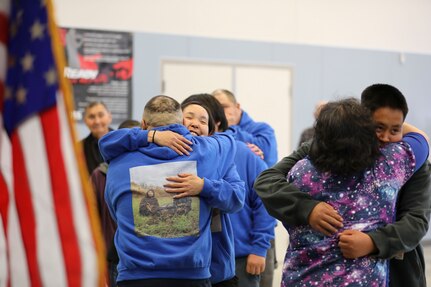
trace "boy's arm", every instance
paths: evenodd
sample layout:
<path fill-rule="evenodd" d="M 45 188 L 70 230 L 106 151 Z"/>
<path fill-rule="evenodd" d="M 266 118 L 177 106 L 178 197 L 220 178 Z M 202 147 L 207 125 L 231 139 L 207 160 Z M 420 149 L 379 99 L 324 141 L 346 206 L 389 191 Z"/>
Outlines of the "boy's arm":
<path fill-rule="evenodd" d="M 429 142 L 429 138 L 427 134 L 423 131 L 416 127 L 408 123 L 404 122 L 403 125 L 403 136 L 409 133 L 414 132 L 418 133 L 424 136 L 427 141 L 428 142 Z"/>
<path fill-rule="evenodd" d="M 254 188 L 264 204 L 269 214 L 286 224 L 293 225 L 303 225 L 308 224 L 308 218 L 310 213 L 319 202 L 313 199 L 306 193 L 302 192 L 295 186 L 287 181 L 286 177 L 290 169 L 294 166 L 296 162 L 304 158 L 308 153 L 310 147 L 310 143 L 304 143 L 299 149 L 270 168 L 262 172 L 255 181 Z"/>
<path fill-rule="evenodd" d="M 271 168 L 261 173 L 255 182 L 254 187 L 257 193 L 261 198 L 269 214 L 286 224 L 291 225 L 309 225 L 315 230 L 329 236 L 337 231 L 342 225 L 343 219 L 333 207 L 326 203 L 314 199 L 307 193 L 301 191 L 293 184 L 288 182 L 286 178 L 288 172 L 296 163 L 307 155 L 310 147 L 310 142 L 302 144 L 299 149 L 289 156 L 285 158 Z"/>
<path fill-rule="evenodd" d="M 410 251 L 416 247 L 425 235 L 428 229 L 431 209 L 431 196 L 430 183 L 431 165 L 427 160 L 422 166 L 410 179 L 403 187 L 398 198 L 397 209 L 397 220 L 394 224 L 389 224 L 372 232 L 368 233 L 378 250 L 376 256 L 383 258 L 391 258 L 401 253 Z"/>

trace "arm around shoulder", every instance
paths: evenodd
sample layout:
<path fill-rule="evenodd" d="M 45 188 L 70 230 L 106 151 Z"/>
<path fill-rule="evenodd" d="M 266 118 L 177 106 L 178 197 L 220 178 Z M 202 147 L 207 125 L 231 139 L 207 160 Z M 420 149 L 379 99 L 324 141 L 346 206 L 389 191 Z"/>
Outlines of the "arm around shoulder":
<path fill-rule="evenodd" d="M 427 160 L 403 187 L 400 192 L 397 205 L 397 218 L 395 223 L 389 224 L 374 231 L 369 233 L 375 244 L 378 250 L 376 256 L 386 259 L 394 257 L 400 253 L 413 250 L 420 242 L 427 232 L 429 225 L 431 206 L 431 195 L 430 191 L 431 177 L 431 165 Z"/>
<path fill-rule="evenodd" d="M 137 128 L 126 128 L 112 131 L 102 137 L 99 141 L 99 145 L 100 151 L 105 161 L 109 162 L 116 157 L 126 152 L 131 151 L 137 150 L 139 147 L 148 145 L 148 131 Z"/>
<path fill-rule="evenodd" d="M 254 186 L 255 190 L 262 200 L 269 214 L 283 222 L 290 225 L 297 225 L 308 224 L 308 218 L 311 211 L 319 202 L 313 199 L 306 193 L 300 191 L 295 185 L 288 182 L 286 178 L 289 171 L 296 163 L 307 155 L 310 147 L 309 143 L 301 145 L 300 149 L 289 156 L 284 158 L 272 167 L 261 173 L 256 180 Z"/>
<path fill-rule="evenodd" d="M 409 144 L 410 146 L 413 151 L 415 158 L 415 170 L 416 172 L 419 168 L 419 167 L 423 165 L 427 159 L 429 154 L 429 144 L 426 138 L 423 133 L 413 132 L 409 132 L 403 136 L 403 141 Z"/>
<path fill-rule="evenodd" d="M 404 122 L 403 125 L 403 135 L 405 135 L 409 133 L 414 132 L 418 133 L 424 136 L 427 141 L 428 142 L 429 142 L 429 138 L 427 134 L 423 131 L 416 127 L 408 123 Z"/>

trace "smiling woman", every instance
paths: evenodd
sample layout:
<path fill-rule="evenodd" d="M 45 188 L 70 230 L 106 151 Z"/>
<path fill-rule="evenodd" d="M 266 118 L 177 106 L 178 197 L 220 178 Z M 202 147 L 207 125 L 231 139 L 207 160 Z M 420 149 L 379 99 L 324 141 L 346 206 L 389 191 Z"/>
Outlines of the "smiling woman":
<path fill-rule="evenodd" d="M 182 103 L 183 117 L 183 123 L 190 132 L 191 133 L 196 136 L 207 136 L 213 134 L 215 130 L 215 126 L 214 121 L 208 108 L 204 105 L 200 103 L 191 101 L 187 101 Z"/>

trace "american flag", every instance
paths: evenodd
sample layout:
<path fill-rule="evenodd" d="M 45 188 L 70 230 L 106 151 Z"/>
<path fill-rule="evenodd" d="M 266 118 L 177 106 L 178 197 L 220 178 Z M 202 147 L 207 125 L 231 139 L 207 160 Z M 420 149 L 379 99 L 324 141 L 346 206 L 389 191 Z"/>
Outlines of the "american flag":
<path fill-rule="evenodd" d="M 104 255 L 100 227 L 94 208 L 94 200 L 91 192 L 82 158 L 75 155 L 82 154 L 77 142 L 71 116 L 72 106 L 70 87 L 62 75 L 64 64 L 64 57 L 53 15 L 53 8 L 50 0 L 28 0 L 14 1 L 0 0 L 0 191 L 0 287 L 7 286 L 102 286 L 104 278 Z"/>

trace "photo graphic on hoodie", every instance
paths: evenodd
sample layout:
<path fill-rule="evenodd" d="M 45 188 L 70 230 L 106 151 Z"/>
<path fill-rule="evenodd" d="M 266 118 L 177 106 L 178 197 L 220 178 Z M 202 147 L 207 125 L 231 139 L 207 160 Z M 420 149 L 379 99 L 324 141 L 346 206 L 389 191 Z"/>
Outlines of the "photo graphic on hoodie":
<path fill-rule="evenodd" d="M 135 231 L 138 236 L 153 236 L 163 238 L 174 238 L 188 236 L 199 236 L 199 197 L 186 197 L 178 199 L 173 198 L 174 194 L 165 192 L 163 185 L 167 183 L 166 177 L 172 176 L 176 176 L 181 173 L 197 174 L 197 170 L 196 161 L 182 161 L 180 162 L 172 162 L 147 166 L 138 166 L 129 169 L 130 175 L 132 195 L 132 207 L 135 227 Z"/>

